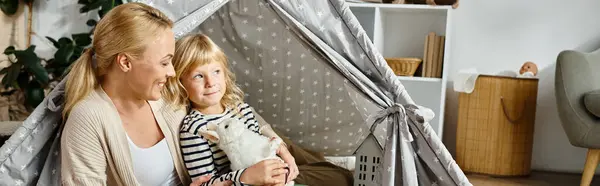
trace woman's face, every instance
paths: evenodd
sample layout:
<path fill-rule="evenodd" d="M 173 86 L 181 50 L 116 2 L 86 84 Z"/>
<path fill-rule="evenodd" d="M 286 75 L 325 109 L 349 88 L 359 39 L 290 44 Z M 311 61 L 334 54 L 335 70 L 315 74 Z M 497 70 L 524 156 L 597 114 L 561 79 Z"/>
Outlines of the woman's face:
<path fill-rule="evenodd" d="M 129 58 L 131 61 L 130 65 L 131 65 L 130 71 L 126 73 L 128 77 L 127 76 L 129 86 L 141 100 L 156 100 L 160 99 L 162 95 L 161 92 L 165 85 L 167 79 L 175 76 L 174 68 L 171 61 L 173 56 L 175 45 L 174 33 L 169 29 L 162 32 L 157 39 L 150 41 L 141 59 L 133 59 Z"/>
<path fill-rule="evenodd" d="M 225 72 L 222 65 L 216 61 L 208 64 L 196 67 L 189 70 L 184 74 L 181 77 L 180 81 L 187 91 L 188 95 L 193 107 L 201 111 L 206 110 L 221 110 L 221 100 L 225 93 L 226 89 L 226 85 Z"/>

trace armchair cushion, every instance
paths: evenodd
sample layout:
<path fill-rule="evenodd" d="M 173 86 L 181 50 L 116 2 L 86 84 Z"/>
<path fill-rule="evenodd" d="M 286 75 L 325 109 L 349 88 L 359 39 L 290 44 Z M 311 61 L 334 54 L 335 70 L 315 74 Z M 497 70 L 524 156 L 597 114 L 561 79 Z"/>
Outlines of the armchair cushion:
<path fill-rule="evenodd" d="M 600 90 L 593 90 L 595 91 L 591 91 L 584 94 L 584 104 L 587 110 L 595 116 L 600 118 Z"/>

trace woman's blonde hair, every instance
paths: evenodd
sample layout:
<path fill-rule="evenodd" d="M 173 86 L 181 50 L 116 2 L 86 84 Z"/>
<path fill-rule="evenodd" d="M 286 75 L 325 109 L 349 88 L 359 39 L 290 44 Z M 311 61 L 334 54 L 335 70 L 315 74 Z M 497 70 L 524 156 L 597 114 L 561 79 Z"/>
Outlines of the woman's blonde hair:
<path fill-rule="evenodd" d="M 92 45 L 90 49 L 86 49 L 79 59 L 74 62 L 67 77 L 65 92 L 66 101 L 63 113 L 63 117 L 67 117 L 69 113 L 74 106 L 83 99 L 100 84 L 100 80 L 107 72 L 111 65 L 115 63 L 116 57 L 120 54 L 125 54 L 130 57 L 135 58 L 141 58 L 149 42 L 155 40 L 161 32 L 172 28 L 173 22 L 164 14 L 158 10 L 150 6 L 140 3 L 127 3 L 115 7 L 108 12 L 98 23 L 95 28 L 93 34 Z M 175 94 L 172 89 L 168 89 L 163 90 L 163 95 Z M 165 96 L 169 98 L 174 96 Z"/>
<path fill-rule="evenodd" d="M 176 81 L 178 82 L 173 82 L 169 85 L 177 85 L 179 89 L 177 98 L 174 98 L 176 104 L 187 106 L 189 105 L 189 96 L 185 88 L 180 81 L 181 76 L 189 72 L 188 71 L 200 66 L 214 62 L 220 63 L 226 76 L 226 90 L 221 102 L 222 106 L 232 108 L 236 108 L 237 105 L 243 102 L 244 92 L 235 84 L 235 74 L 229 69 L 227 57 L 220 47 L 217 46 L 210 38 L 203 34 L 195 34 L 191 35 L 187 35 L 176 41 L 175 53 L 173 59 L 173 64 L 176 74 L 176 78 L 168 81 Z"/>

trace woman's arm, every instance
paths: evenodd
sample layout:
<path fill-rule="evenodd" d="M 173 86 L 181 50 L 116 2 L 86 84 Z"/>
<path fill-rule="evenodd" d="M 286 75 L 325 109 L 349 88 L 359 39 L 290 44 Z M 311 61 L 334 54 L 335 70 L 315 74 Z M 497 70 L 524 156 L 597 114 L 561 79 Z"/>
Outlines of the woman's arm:
<path fill-rule="evenodd" d="M 98 121 L 93 121 L 90 116 L 86 114 L 82 114 L 81 110 L 74 109 L 67 120 L 61 138 L 61 180 L 62 184 L 67 186 L 76 185 L 106 185 L 106 167 L 107 167 L 105 154 L 101 145 L 99 136 L 95 127 Z"/>

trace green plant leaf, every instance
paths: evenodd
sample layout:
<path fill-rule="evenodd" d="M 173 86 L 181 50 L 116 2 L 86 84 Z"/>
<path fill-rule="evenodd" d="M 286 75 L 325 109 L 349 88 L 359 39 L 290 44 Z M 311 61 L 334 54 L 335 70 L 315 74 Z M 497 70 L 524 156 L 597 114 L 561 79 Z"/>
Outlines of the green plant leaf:
<path fill-rule="evenodd" d="M 24 71 L 21 71 L 18 76 L 17 79 L 17 83 L 20 89 L 26 89 L 28 88 L 29 80 L 30 82 L 30 77 L 28 73 Z"/>
<path fill-rule="evenodd" d="M 8 67 L 5 67 L 9 69 L 7 72 L 7 73 L 3 78 L 1 83 L 6 87 L 8 87 L 14 83 L 12 82 L 15 82 L 21 70 L 22 64 L 21 62 L 16 62 L 18 63 L 14 63 Z"/>
<path fill-rule="evenodd" d="M 98 12 L 100 17 L 102 18 L 107 13 L 113 8 L 116 6 L 119 6 L 117 5 L 122 4 L 122 1 L 118 0 L 106 0 L 102 6 L 101 10 Z"/>
<path fill-rule="evenodd" d="M 93 10 L 97 9 L 102 6 L 102 4 L 107 0 L 97 0 L 90 3 L 84 4 L 85 5 L 81 8 L 80 9 L 80 13 L 85 13 L 90 11 Z"/>
<path fill-rule="evenodd" d="M 59 75 L 61 74 L 57 74 L 57 67 L 58 69 L 61 65 L 57 63 L 54 62 L 54 59 L 51 59 L 47 61 L 46 60 L 46 64 L 45 68 L 48 74 L 52 74 L 53 76 L 53 80 L 56 79 L 57 75 Z"/>
<path fill-rule="evenodd" d="M 63 46 L 70 44 L 73 44 L 73 42 L 70 38 L 64 37 L 63 37 L 58 40 L 59 46 L 59 47 L 56 48 L 60 48 L 60 46 Z"/>
<path fill-rule="evenodd" d="M 38 65 L 30 66 L 28 67 L 29 71 L 33 74 L 35 78 L 40 84 L 45 85 L 49 82 L 49 78 L 48 73 L 41 64 L 36 64 Z"/>
<path fill-rule="evenodd" d="M 85 48 L 83 47 L 85 46 L 75 46 L 74 51 L 75 54 L 81 55 L 83 52 Z"/>
<path fill-rule="evenodd" d="M 45 96 L 44 91 L 41 85 L 34 81 L 32 81 L 29 86 L 29 88 L 25 90 L 25 99 L 26 105 L 30 106 L 31 107 L 35 107 L 40 104 L 43 100 Z"/>
<path fill-rule="evenodd" d="M 67 64 L 73 54 L 75 46 L 72 44 L 66 44 L 68 45 L 61 46 L 55 54 L 54 57 L 55 62 L 59 63 L 60 64 Z"/>
<path fill-rule="evenodd" d="M 35 51 L 36 46 L 35 45 L 31 45 L 30 47 L 23 51 L 15 51 L 15 55 L 19 63 L 22 63 L 29 72 L 33 74 L 36 80 L 40 83 L 46 85 L 49 81 L 49 79 L 48 74 L 41 64 L 41 60 L 34 51 Z"/>
<path fill-rule="evenodd" d="M 68 64 L 70 64 L 74 62 L 78 59 L 79 59 L 82 54 L 84 50 L 84 47 L 80 46 L 75 46 L 73 55 L 71 57 L 68 62 Z"/>
<path fill-rule="evenodd" d="M 73 34 L 72 37 L 77 47 L 78 46 L 87 46 L 91 44 L 92 40 L 89 33 L 80 33 L 78 34 Z"/>
<path fill-rule="evenodd" d="M 47 68 L 52 67 L 53 67 L 57 64 L 53 61 L 55 61 L 53 58 L 46 61 L 46 67 L 49 67 Z"/>
<path fill-rule="evenodd" d="M 40 64 L 41 60 L 41 58 L 40 60 L 35 52 L 36 45 L 32 45 L 23 51 L 15 51 L 15 53 L 14 53 L 18 61 L 18 62 L 22 62 L 25 67 L 29 67 L 38 64 Z"/>
<path fill-rule="evenodd" d="M 91 19 L 89 20 L 85 23 L 89 26 L 94 26 L 98 23 L 97 22 L 96 20 Z"/>
<path fill-rule="evenodd" d="M 63 77 L 68 73 L 67 70 L 70 66 L 66 66 L 68 67 L 61 67 L 57 68 L 55 75 L 55 78 L 61 78 Z"/>
<path fill-rule="evenodd" d="M 18 6 L 19 0 L 1 0 L 0 3 L 0 8 L 4 13 L 5 14 L 9 16 L 14 15 L 17 11 L 18 10 Z"/>
<path fill-rule="evenodd" d="M 14 46 L 9 46 L 4 50 L 4 54 L 8 55 L 11 54 L 12 54 L 16 51 Z"/>
<path fill-rule="evenodd" d="M 59 42 L 54 39 L 50 37 L 46 36 L 47 39 L 51 41 L 56 48 L 60 48 L 60 46 Z"/>
<path fill-rule="evenodd" d="M 61 77 L 63 77 L 67 75 L 70 71 L 71 70 L 74 63 L 71 64 L 65 68 L 63 69 L 57 69 L 57 71 L 61 71 L 61 70 L 63 71 Z"/>

